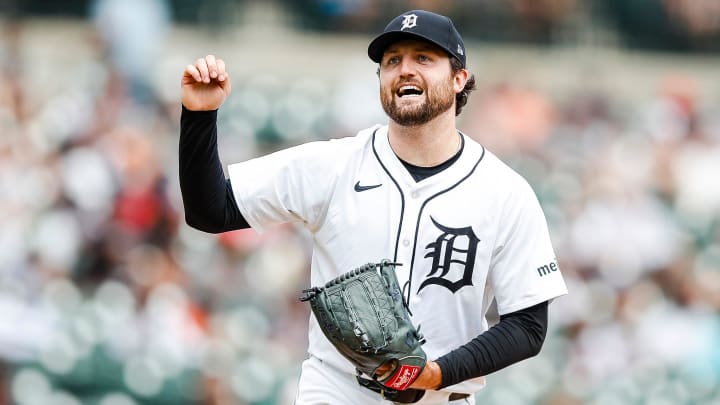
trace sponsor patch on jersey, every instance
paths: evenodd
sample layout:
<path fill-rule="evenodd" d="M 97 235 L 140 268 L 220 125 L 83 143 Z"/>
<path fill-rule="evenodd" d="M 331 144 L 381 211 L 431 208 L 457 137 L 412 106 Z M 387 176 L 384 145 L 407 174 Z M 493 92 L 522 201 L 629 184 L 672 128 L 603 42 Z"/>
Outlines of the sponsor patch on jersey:
<path fill-rule="evenodd" d="M 559 267 L 556 260 L 553 261 L 547 264 L 545 264 L 537 268 L 537 272 L 540 277 L 550 274 L 559 270 Z"/>
<path fill-rule="evenodd" d="M 411 383 L 415 380 L 420 370 L 419 366 L 406 365 L 402 365 L 396 373 L 386 384 L 388 387 L 399 390 L 404 390 L 408 388 Z"/>

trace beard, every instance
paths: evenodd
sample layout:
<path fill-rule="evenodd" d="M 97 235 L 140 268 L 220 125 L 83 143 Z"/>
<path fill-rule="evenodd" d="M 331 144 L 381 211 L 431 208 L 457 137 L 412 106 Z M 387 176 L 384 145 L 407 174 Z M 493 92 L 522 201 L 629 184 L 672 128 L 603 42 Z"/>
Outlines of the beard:
<path fill-rule="evenodd" d="M 453 89 L 453 85 L 452 79 L 434 85 L 424 90 L 425 101 L 415 105 L 400 105 L 397 98 L 397 91 L 402 85 L 409 84 L 408 82 L 403 82 L 391 88 L 381 86 L 381 103 L 383 108 L 386 113 L 393 121 L 402 126 L 416 126 L 424 124 L 432 120 L 441 114 L 449 110 L 453 105 L 456 95 Z M 417 85 L 422 88 L 418 83 L 412 83 Z"/>

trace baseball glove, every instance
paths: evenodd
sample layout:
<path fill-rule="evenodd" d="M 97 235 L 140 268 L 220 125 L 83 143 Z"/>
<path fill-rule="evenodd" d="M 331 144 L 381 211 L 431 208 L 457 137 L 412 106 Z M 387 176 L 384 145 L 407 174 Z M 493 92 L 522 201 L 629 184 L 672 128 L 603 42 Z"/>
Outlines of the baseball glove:
<path fill-rule="evenodd" d="M 300 300 L 310 302 L 311 308 L 324 334 L 343 356 L 353 363 L 359 372 L 371 378 L 375 387 L 386 387 L 380 391 L 386 398 L 407 389 L 421 373 L 426 364 L 427 357 L 421 346 L 426 341 L 412 323 L 395 274 L 395 268 L 398 264 L 385 259 L 380 263 L 369 263 L 346 273 L 322 286 L 304 290 Z M 389 365 L 389 370 L 382 375 L 377 375 L 378 368 L 382 365 Z"/>

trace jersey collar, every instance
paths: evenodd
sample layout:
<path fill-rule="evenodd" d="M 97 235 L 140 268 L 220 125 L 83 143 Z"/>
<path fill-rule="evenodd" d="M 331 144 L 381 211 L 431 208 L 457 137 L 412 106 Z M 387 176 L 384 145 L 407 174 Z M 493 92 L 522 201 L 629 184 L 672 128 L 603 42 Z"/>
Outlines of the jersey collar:
<path fill-rule="evenodd" d="M 466 135 L 461 133 L 463 137 L 464 146 L 458 160 L 441 172 L 419 182 L 416 182 L 392 149 L 390 145 L 388 134 L 388 126 L 383 126 L 375 130 L 373 138 L 373 147 L 379 160 L 402 189 L 410 192 L 430 194 L 458 184 L 474 170 L 484 155 L 484 148 Z"/>

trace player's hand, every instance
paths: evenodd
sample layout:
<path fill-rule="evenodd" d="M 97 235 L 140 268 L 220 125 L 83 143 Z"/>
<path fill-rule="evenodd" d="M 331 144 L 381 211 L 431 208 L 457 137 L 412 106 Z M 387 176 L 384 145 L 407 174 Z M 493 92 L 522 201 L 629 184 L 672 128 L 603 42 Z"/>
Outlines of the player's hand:
<path fill-rule="evenodd" d="M 439 366 L 436 362 L 432 361 L 428 361 L 421 373 L 418 377 L 409 387 L 415 389 L 436 390 L 442 383 L 442 372 Z"/>
<path fill-rule="evenodd" d="M 224 61 L 220 59 L 216 59 L 214 55 L 208 55 L 203 58 L 197 59 L 194 64 L 186 66 L 181 80 L 182 96 L 182 103 L 187 109 L 195 111 L 206 111 L 218 109 L 230 94 L 231 88 L 230 77 L 226 70 Z"/>

